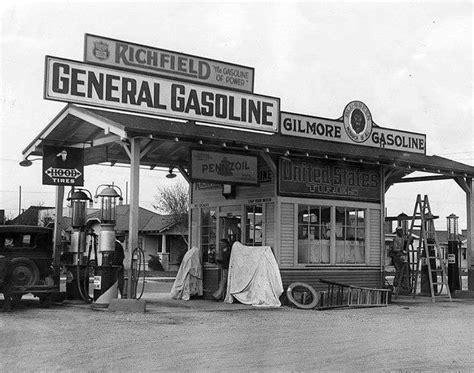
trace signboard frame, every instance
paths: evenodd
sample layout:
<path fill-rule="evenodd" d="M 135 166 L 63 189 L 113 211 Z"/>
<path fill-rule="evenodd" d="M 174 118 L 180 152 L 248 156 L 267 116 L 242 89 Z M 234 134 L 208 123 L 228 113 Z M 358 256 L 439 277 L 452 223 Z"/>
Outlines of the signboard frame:
<path fill-rule="evenodd" d="M 346 133 L 345 124 L 342 119 L 331 119 L 292 112 L 280 111 L 280 133 L 285 136 L 299 137 L 328 142 L 349 144 L 353 145 L 360 146 L 420 154 L 426 155 L 426 135 L 419 133 L 382 127 L 372 124 L 368 138 L 361 142 L 355 141 Z M 285 121 L 287 120 L 308 121 L 315 129 L 316 135 L 304 133 L 304 128 L 300 128 L 301 132 L 288 130 Z M 414 139 L 412 143 L 418 142 L 423 144 L 423 150 L 403 146 L 406 141 L 410 142 L 410 138 Z M 380 140 L 382 135 L 387 139 L 384 145 Z M 395 146 L 397 141 L 402 141 L 401 146 Z M 375 137 L 379 143 L 372 141 Z M 388 144 L 388 141 L 393 142 L 393 145 Z M 293 129 L 296 124 L 292 123 Z"/>
<path fill-rule="evenodd" d="M 190 171 L 190 177 L 193 182 L 199 182 L 219 184 L 244 185 L 255 186 L 259 186 L 258 175 L 258 157 L 254 155 L 250 155 L 232 151 L 228 152 L 209 151 L 203 150 L 199 148 L 190 148 L 190 157 L 192 161 Z M 205 178 L 197 176 L 195 170 L 196 162 L 195 152 L 205 153 L 214 154 L 225 156 L 237 156 L 245 160 L 252 162 L 251 166 L 254 166 L 254 176 L 253 174 L 254 181 L 231 180 L 227 179 Z"/>
<path fill-rule="evenodd" d="M 42 184 L 45 185 L 84 186 L 84 149 L 82 148 L 54 146 L 45 146 L 43 148 L 42 177 Z"/>
<path fill-rule="evenodd" d="M 44 99 L 71 103 L 75 103 L 98 107 L 191 121 L 218 125 L 229 128 L 236 128 L 273 133 L 278 132 L 280 116 L 280 98 L 243 92 L 232 91 L 185 82 L 178 82 L 164 78 L 122 70 L 115 69 L 52 56 L 45 56 L 45 65 Z M 60 63 L 69 68 L 76 79 L 73 87 L 66 92 L 54 92 L 53 82 L 58 86 L 56 90 L 66 90 L 59 84 L 66 84 L 58 76 L 55 82 L 53 72 L 55 63 Z M 100 84 L 109 85 L 106 92 L 101 94 L 106 98 L 95 99 L 86 96 L 86 92 L 78 91 L 93 89 L 89 86 Z M 174 111 L 159 100 L 164 98 L 170 107 L 180 105 L 179 109 L 188 110 L 189 105 L 195 112 L 199 110 L 202 115 Z M 86 88 L 80 86 L 87 83 L 82 75 L 78 77 L 79 73 L 88 77 L 92 74 L 98 74 L 99 78 L 93 77 L 97 80 L 102 79 L 106 81 L 90 83 Z M 128 91 L 120 93 L 117 86 L 112 86 L 113 79 L 121 81 L 121 88 L 125 87 Z M 262 117 L 258 118 L 262 123 L 251 123 L 255 119 L 255 112 Z M 140 101 L 140 103 L 121 103 L 123 99 Z M 152 104 L 151 108 L 142 106 L 144 100 L 146 104 Z M 173 94 L 181 93 L 183 97 L 174 97 Z M 189 95 L 193 91 L 193 96 L 186 97 L 182 91 Z M 250 117 L 253 110 L 254 118 L 247 118 L 247 113 Z M 215 98 L 216 104 L 212 103 L 210 98 Z M 74 90 L 75 95 L 67 93 Z M 269 122 L 265 125 L 263 118 Z M 94 93 L 87 91 L 88 96 Z M 135 79 L 135 88 L 132 84 Z M 104 73 L 104 78 L 99 75 Z M 171 92 L 166 92 L 167 87 Z M 160 89 L 164 86 L 165 90 Z"/>
<path fill-rule="evenodd" d="M 126 71 L 130 71 L 183 81 L 196 84 L 201 84 L 218 88 L 250 93 L 254 93 L 255 75 L 255 68 L 233 63 L 193 55 L 145 45 L 93 34 L 87 33 L 84 36 L 84 62 L 100 66 L 105 66 Z M 183 71 L 173 71 L 173 69 L 157 68 L 146 68 L 145 64 L 137 64 L 129 65 L 111 61 L 110 63 L 104 62 L 110 57 L 106 54 L 113 54 L 117 44 L 125 45 L 137 52 L 137 49 L 141 51 L 151 53 L 157 60 L 162 56 L 170 57 L 167 63 L 175 68 L 180 66 L 184 69 L 188 62 L 194 61 L 191 66 L 199 66 L 206 63 L 211 71 L 209 77 L 214 77 L 214 82 L 203 79 L 199 79 L 199 71 L 195 70 L 197 77 L 193 78 L 191 73 Z M 104 50 L 101 52 L 105 59 L 90 56 L 92 45 L 96 40 L 101 40 L 115 44 L 111 51 L 107 50 L 107 46 L 103 46 Z M 249 73 L 248 83 L 242 88 L 237 87 L 231 84 L 226 84 L 226 81 L 236 79 L 243 79 L 240 72 Z M 146 53 L 138 56 L 140 58 L 146 58 Z M 221 84 L 219 78 L 223 79 Z M 181 66 L 178 61 L 182 61 Z"/>
<path fill-rule="evenodd" d="M 283 196 L 300 198 L 327 199 L 353 201 L 375 203 L 380 203 L 382 198 L 381 193 L 381 178 L 379 166 L 375 165 L 352 164 L 347 162 L 322 159 L 294 158 L 290 160 L 279 159 L 277 185 L 278 195 Z M 294 172 L 294 165 L 308 164 L 321 169 L 320 175 L 315 175 L 315 173 L 307 170 L 299 170 L 298 178 L 308 179 L 309 180 L 294 181 L 293 190 L 286 186 L 289 182 L 283 181 L 283 162 L 291 162 L 292 172 Z M 370 184 L 375 183 L 375 186 L 362 187 L 354 185 L 348 185 L 349 176 L 353 180 L 357 178 L 356 183 Z M 320 192 L 312 192 L 311 188 L 315 189 L 336 190 L 340 190 L 340 193 Z M 337 176 L 342 183 L 335 183 L 336 176 L 334 171 L 335 167 L 342 170 Z M 327 180 L 325 182 L 309 181 L 311 177 L 315 178 L 319 177 Z M 364 175 L 360 175 L 361 171 L 367 173 L 367 177 Z M 348 175 L 349 171 L 358 175 Z M 342 179 L 345 179 L 346 185 L 343 185 Z"/>

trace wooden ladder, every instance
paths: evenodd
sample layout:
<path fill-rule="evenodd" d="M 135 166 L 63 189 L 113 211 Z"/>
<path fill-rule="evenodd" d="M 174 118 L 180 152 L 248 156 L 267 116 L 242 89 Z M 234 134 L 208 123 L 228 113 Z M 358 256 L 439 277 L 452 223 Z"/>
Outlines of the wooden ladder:
<path fill-rule="evenodd" d="M 434 303 L 436 298 L 445 297 L 452 301 L 451 295 L 449 290 L 447 273 L 442 253 L 435 228 L 434 221 L 437 217 L 432 214 L 427 194 L 422 200 L 421 195 L 417 195 L 414 211 L 411 222 L 409 233 L 409 237 L 414 237 L 414 229 L 419 229 L 419 234 L 418 243 L 412 251 L 413 253 L 410 258 L 411 279 L 413 298 L 416 294 L 419 276 L 422 264 L 426 263 L 428 271 L 428 275 L 431 299 Z M 446 294 L 442 294 L 438 286 L 446 289 Z M 436 266 L 439 262 L 439 268 Z M 437 291 L 434 290 L 436 285 Z"/>

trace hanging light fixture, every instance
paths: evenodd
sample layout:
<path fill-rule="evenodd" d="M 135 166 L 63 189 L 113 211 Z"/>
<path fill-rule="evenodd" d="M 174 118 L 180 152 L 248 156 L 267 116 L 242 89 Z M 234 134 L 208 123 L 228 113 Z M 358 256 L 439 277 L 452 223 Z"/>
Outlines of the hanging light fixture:
<path fill-rule="evenodd" d="M 33 163 L 33 161 L 39 160 L 42 158 L 37 158 L 32 160 L 28 159 L 28 156 L 21 161 L 19 163 L 20 166 L 25 167 L 30 167 Z"/>
<path fill-rule="evenodd" d="M 171 179 L 176 177 L 176 175 L 177 174 L 173 173 L 173 167 L 171 167 L 169 168 L 169 172 L 166 176 L 166 178 Z"/>

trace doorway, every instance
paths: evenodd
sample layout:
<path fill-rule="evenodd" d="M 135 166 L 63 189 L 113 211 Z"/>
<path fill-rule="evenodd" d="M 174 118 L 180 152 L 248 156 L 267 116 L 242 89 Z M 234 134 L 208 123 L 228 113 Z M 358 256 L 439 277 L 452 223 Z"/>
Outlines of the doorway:
<path fill-rule="evenodd" d="M 219 239 L 228 239 L 231 244 L 236 241 L 241 241 L 241 214 L 234 212 L 230 212 L 223 216 L 219 216 Z"/>
<path fill-rule="evenodd" d="M 225 207 L 221 207 L 221 211 L 217 215 L 217 242 L 215 242 L 215 250 L 218 250 L 221 239 L 228 239 L 231 244 L 235 241 L 241 239 L 241 221 L 242 215 L 240 206 Z M 204 297 L 208 299 L 212 299 L 212 294 L 218 289 L 221 274 L 217 263 L 213 262 L 203 266 L 203 275 Z"/>

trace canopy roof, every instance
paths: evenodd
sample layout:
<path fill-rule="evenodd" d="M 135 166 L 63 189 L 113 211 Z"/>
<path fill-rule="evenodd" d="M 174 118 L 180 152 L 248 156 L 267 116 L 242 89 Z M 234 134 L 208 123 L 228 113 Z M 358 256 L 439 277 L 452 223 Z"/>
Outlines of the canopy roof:
<path fill-rule="evenodd" d="M 222 127 L 200 124 L 194 122 L 111 111 L 68 104 L 23 151 L 23 157 L 42 156 L 44 145 L 67 146 L 84 148 L 84 160 L 86 165 L 108 162 L 112 164 L 130 164 L 127 145 L 131 138 L 140 138 L 140 164 L 151 167 L 177 167 L 184 171 L 191 166 L 191 149 L 222 150 L 229 150 L 252 154 L 261 154 L 268 163 L 279 156 L 297 156 L 343 160 L 349 162 L 355 162 L 385 165 L 387 170 L 386 183 L 390 185 L 397 182 L 403 182 L 403 177 L 415 171 L 433 173 L 438 175 L 419 178 L 409 178 L 404 180 L 420 181 L 422 179 L 437 179 L 474 177 L 474 167 L 437 156 L 432 156 L 325 141 L 287 136 L 277 133 L 250 132 L 228 127 Z"/>

